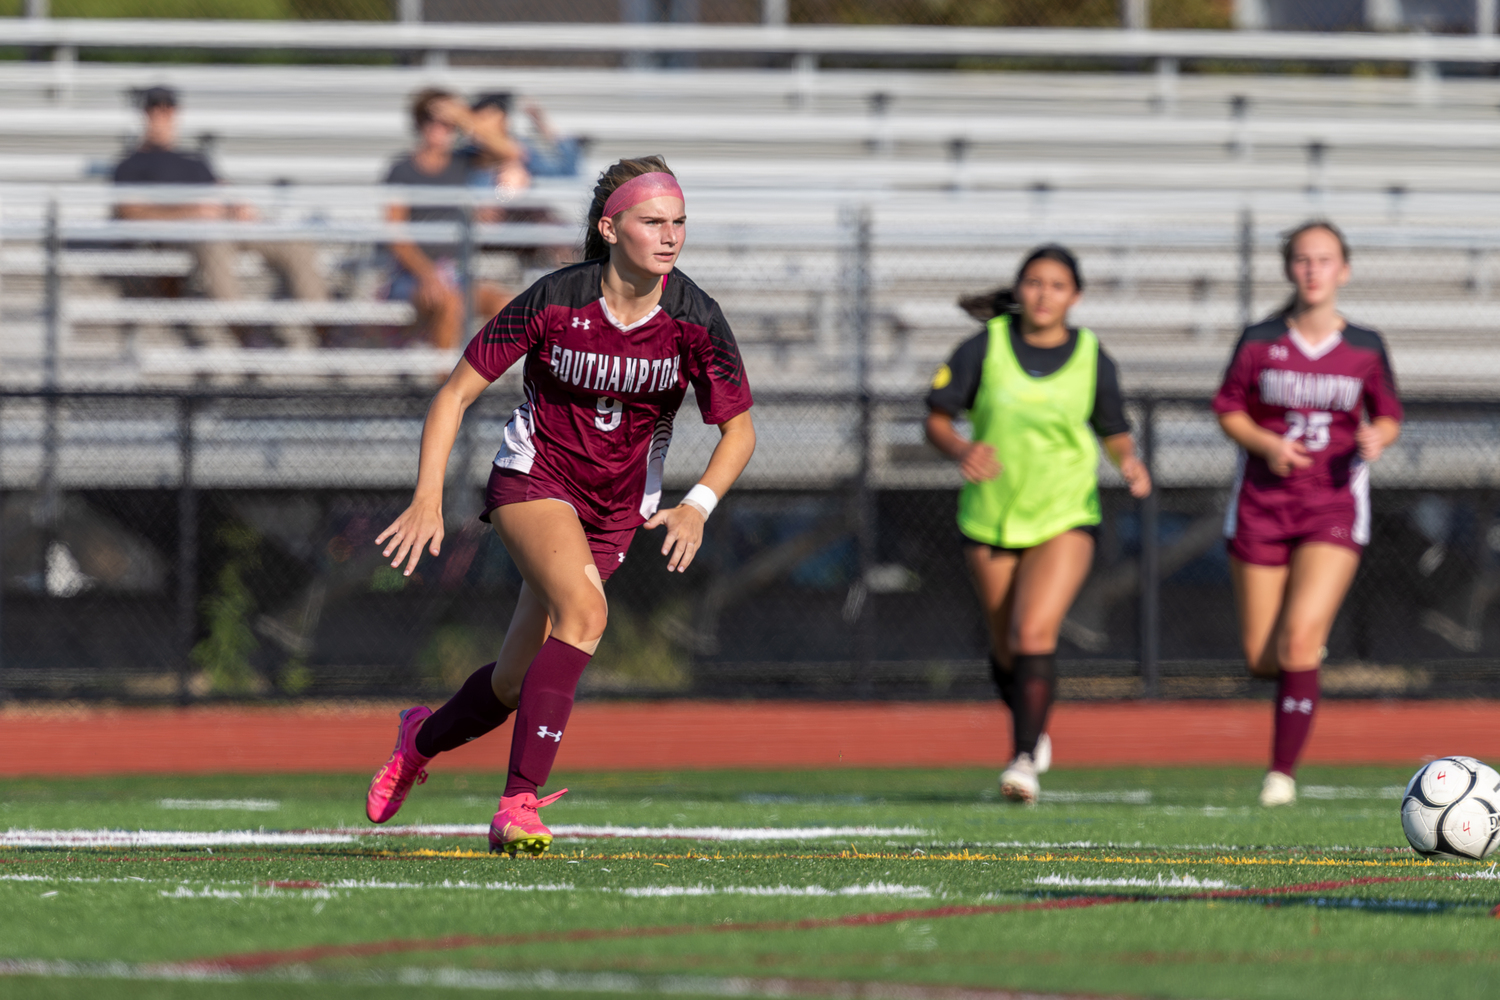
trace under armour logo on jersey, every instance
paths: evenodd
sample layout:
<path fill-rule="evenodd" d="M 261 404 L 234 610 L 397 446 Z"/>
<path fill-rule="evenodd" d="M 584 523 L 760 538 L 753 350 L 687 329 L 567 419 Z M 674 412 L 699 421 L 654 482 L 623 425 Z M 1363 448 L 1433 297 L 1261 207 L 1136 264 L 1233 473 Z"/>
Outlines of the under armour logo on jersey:
<path fill-rule="evenodd" d="M 1267 350 L 1270 360 L 1285 361 L 1289 359 L 1289 352 L 1287 347 L 1283 345 L 1273 345 Z"/>
<path fill-rule="evenodd" d="M 621 565 L 625 561 L 626 553 L 620 552 L 618 555 L 618 561 Z"/>
<path fill-rule="evenodd" d="M 586 331 L 590 328 L 591 320 L 586 318 L 581 318 L 576 316 L 572 318 L 572 327 L 576 329 L 581 328 Z"/>
<path fill-rule="evenodd" d="M 1289 697 L 1285 697 L 1281 704 L 1281 711 L 1285 713 L 1300 713 L 1306 715 L 1311 715 L 1313 711 L 1313 701 L 1305 698 L 1300 700 Z"/>
<path fill-rule="evenodd" d="M 538 727 L 537 736 L 540 738 L 551 738 L 556 742 L 560 743 L 561 736 L 563 735 L 563 731 L 550 731 L 547 726 L 543 725 Z"/>

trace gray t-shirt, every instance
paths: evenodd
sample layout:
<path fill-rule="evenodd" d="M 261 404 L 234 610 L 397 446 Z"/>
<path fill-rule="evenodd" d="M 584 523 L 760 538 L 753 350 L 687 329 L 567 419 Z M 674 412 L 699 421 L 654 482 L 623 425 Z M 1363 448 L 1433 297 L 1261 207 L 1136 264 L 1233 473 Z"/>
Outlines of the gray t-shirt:
<path fill-rule="evenodd" d="M 393 162 L 384 180 L 386 184 L 418 186 L 467 186 L 475 166 L 472 155 L 463 149 L 452 155 L 444 169 L 436 174 L 425 173 L 416 164 L 411 156 L 405 156 Z M 412 204 L 409 208 L 409 219 L 413 222 L 463 222 L 464 211 L 457 206 L 425 205 Z M 432 259 L 457 257 L 460 248 L 454 243 L 421 243 L 422 249 Z"/>

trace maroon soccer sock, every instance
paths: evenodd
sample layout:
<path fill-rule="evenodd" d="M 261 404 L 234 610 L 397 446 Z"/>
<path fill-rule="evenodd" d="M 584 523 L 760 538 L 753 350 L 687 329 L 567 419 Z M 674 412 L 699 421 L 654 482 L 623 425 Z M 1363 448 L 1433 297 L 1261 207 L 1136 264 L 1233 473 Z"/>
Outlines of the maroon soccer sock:
<path fill-rule="evenodd" d="M 455 694 L 423 723 L 414 740 L 416 751 L 426 757 L 432 757 L 441 752 L 452 750 L 497 728 L 508 718 L 511 712 L 494 694 L 491 679 L 496 663 L 489 663 L 475 671 Z"/>
<path fill-rule="evenodd" d="M 1055 652 L 1044 654 L 1017 654 L 1012 656 L 1012 672 L 1015 684 L 1012 708 L 1014 723 L 1015 754 L 1034 754 L 1037 742 L 1046 729 L 1047 717 L 1055 695 Z"/>
<path fill-rule="evenodd" d="M 558 750 L 564 729 L 572 708 L 577 684 L 592 655 L 554 638 L 548 638 L 530 665 L 522 685 L 513 733 L 509 770 L 504 795 L 510 796 L 525 792 L 535 793 L 547 780 Z"/>
<path fill-rule="evenodd" d="M 1310 732 L 1314 716 L 1320 697 L 1319 672 L 1317 668 L 1306 671 L 1280 671 L 1276 696 L 1272 769 L 1293 777 L 1298 758 Z"/>

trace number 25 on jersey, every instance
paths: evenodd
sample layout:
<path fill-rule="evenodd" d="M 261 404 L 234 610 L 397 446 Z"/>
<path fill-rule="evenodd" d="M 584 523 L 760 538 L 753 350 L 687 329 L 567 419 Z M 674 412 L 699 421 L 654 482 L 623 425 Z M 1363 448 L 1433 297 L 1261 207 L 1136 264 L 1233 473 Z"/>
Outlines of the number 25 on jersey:
<path fill-rule="evenodd" d="M 1288 410 L 1285 416 L 1287 428 L 1283 438 L 1294 441 L 1301 440 L 1309 452 L 1317 452 L 1326 449 L 1330 442 L 1330 433 L 1332 413 L 1324 411 L 1314 411 L 1305 413 L 1297 410 Z"/>

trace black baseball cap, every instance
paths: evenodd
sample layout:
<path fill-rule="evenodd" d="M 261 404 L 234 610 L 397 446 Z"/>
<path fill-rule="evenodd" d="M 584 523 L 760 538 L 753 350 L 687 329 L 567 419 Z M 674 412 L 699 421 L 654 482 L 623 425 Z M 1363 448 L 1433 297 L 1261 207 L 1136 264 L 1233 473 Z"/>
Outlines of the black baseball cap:
<path fill-rule="evenodd" d="M 477 112 L 489 108 L 494 108 L 506 114 L 510 113 L 513 98 L 510 92 L 492 92 L 483 94 L 476 98 L 471 105 L 471 111 Z"/>
<path fill-rule="evenodd" d="M 140 93 L 141 108 L 146 111 L 159 107 L 170 107 L 175 108 L 178 104 L 176 91 L 170 87 L 162 86 L 153 86 Z"/>

